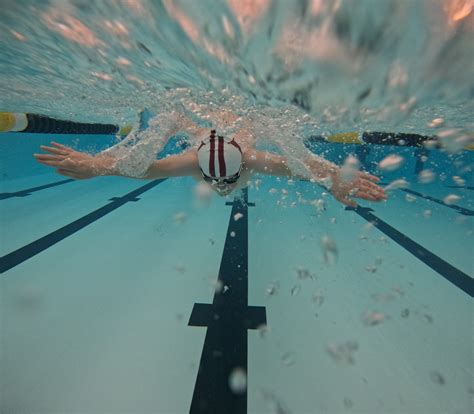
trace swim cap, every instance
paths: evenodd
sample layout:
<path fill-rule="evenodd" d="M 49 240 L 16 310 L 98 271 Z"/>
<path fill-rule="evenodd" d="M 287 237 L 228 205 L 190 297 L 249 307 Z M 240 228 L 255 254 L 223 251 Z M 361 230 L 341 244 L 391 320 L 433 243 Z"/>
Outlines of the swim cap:
<path fill-rule="evenodd" d="M 229 142 L 225 140 L 222 136 L 216 136 L 216 131 L 212 130 L 209 138 L 201 142 L 201 143 L 198 149 L 198 162 L 203 174 L 210 177 L 217 178 L 230 177 L 240 172 L 242 159 L 242 152 L 240 147 L 233 139 Z"/>

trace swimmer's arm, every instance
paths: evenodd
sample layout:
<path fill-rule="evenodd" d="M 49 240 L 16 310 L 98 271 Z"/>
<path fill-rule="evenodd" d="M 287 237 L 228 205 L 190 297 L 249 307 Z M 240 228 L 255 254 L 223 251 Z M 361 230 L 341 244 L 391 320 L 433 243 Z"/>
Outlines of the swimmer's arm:
<path fill-rule="evenodd" d="M 176 155 L 171 155 L 165 158 L 153 161 L 152 163 L 144 175 L 139 177 L 130 177 L 120 172 L 112 159 L 103 159 L 104 161 L 101 175 L 120 176 L 131 178 L 145 179 L 158 179 L 182 176 L 194 176 L 199 174 L 197 151 L 195 150 L 190 150 L 185 153 Z"/>
<path fill-rule="evenodd" d="M 262 174 L 275 175 L 310 180 L 320 184 L 328 189 L 337 200 L 346 205 L 353 207 L 357 206 L 357 202 L 351 198 L 356 197 L 371 201 L 379 201 L 386 200 L 387 196 L 382 188 L 375 184 L 379 179 L 372 175 L 358 170 L 348 182 L 341 173 L 341 169 L 335 164 L 323 158 L 316 155 L 309 155 L 303 160 L 303 164 L 309 172 L 309 177 L 302 176 L 298 174 L 293 174 L 288 165 L 288 160 L 280 155 L 264 153 L 264 152 L 255 151 L 249 155 L 248 166 L 254 172 L 258 172 Z"/>
<path fill-rule="evenodd" d="M 259 173 L 267 175 L 284 176 L 291 177 L 292 173 L 287 165 L 287 161 L 285 157 L 280 156 L 276 154 L 264 152 L 253 150 L 246 154 L 244 161 L 245 167 L 250 170 L 254 173 Z"/>
<path fill-rule="evenodd" d="M 158 179 L 170 177 L 187 176 L 191 176 L 200 175 L 198 164 L 197 150 L 190 150 L 185 153 L 176 155 L 171 155 L 165 158 L 159 160 L 155 160 L 148 169 L 145 175 L 141 179 Z"/>
<path fill-rule="evenodd" d="M 55 142 L 51 142 L 52 147 L 44 146 L 40 148 L 48 153 L 46 154 L 33 154 L 36 160 L 43 165 L 55 168 L 57 173 L 76 179 L 87 179 L 99 176 L 120 176 L 129 178 L 152 179 L 193 175 L 199 175 L 200 171 L 198 165 L 197 150 L 191 149 L 182 154 L 169 156 L 165 158 L 154 161 L 143 176 L 130 176 L 120 171 L 118 164 L 118 159 L 108 154 L 101 153 L 94 156 L 84 152 L 76 151 L 71 148 Z"/>
<path fill-rule="evenodd" d="M 173 135 L 180 133 L 191 134 L 189 135 L 197 136 L 201 134 L 204 130 L 207 132 L 209 128 L 204 128 L 195 123 L 190 117 L 182 113 L 178 113 L 177 115 L 176 125 L 175 129 L 172 134 Z"/>
<path fill-rule="evenodd" d="M 335 173 L 338 171 L 338 167 L 334 164 L 321 157 L 314 155 L 309 156 L 303 161 L 302 166 L 303 168 L 308 170 L 308 173 L 304 175 L 292 172 L 288 164 L 287 158 L 276 154 L 258 151 L 252 151 L 249 155 L 246 161 L 248 168 L 256 173 L 259 173 L 267 175 L 282 176 L 299 179 L 306 180 L 313 178 L 322 180 Z"/>

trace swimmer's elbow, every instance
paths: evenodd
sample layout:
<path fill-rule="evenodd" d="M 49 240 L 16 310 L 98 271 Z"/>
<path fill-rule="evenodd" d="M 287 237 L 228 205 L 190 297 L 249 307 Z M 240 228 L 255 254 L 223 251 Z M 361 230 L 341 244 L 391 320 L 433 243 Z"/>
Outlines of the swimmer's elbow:
<path fill-rule="evenodd" d="M 173 175 L 171 166 L 167 163 L 162 160 L 155 160 L 150 166 L 142 178 L 145 179 L 160 179 L 167 178 Z"/>
<path fill-rule="evenodd" d="M 147 180 L 166 178 L 164 171 L 163 171 L 156 165 L 156 161 L 154 161 L 147 170 L 145 174 L 141 178 Z"/>

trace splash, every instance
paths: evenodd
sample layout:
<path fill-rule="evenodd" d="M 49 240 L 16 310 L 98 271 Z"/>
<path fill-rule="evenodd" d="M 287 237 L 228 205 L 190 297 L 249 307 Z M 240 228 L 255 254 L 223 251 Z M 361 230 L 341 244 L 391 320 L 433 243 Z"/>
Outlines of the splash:
<path fill-rule="evenodd" d="M 305 152 L 303 138 L 311 134 L 322 135 L 343 131 L 377 130 L 412 131 L 443 136 L 446 128 L 462 138 L 473 128 L 472 113 L 474 42 L 472 42 L 474 15 L 470 0 L 373 1 L 313 0 L 294 2 L 278 0 L 229 0 L 175 1 L 130 0 L 103 2 L 86 2 L 77 0 L 3 1 L 0 13 L 0 89 L 4 111 L 31 112 L 86 122 L 131 123 L 142 108 L 150 108 L 160 118 L 148 133 L 134 133 L 113 152 L 119 152 L 140 142 L 139 148 L 155 151 L 164 145 L 169 112 L 185 112 L 203 125 L 217 125 L 230 135 L 240 128 L 249 128 L 249 139 L 261 145 L 275 146 L 293 160 L 293 168 L 303 168 L 298 162 Z M 134 164 L 146 165 L 149 160 L 141 159 Z"/>
<path fill-rule="evenodd" d="M 289 2 L 276 0 L 164 1 L 143 0 L 90 3 L 74 0 L 52 0 L 40 2 L 23 0 L 4 2 L 0 16 L 1 43 L 3 54 L 0 64 L 2 95 L 9 110 L 33 109 L 63 115 L 67 112 L 83 120 L 130 117 L 141 107 L 148 106 L 167 88 L 190 87 L 218 92 L 225 87 L 272 107 L 276 101 L 294 105 L 330 124 L 335 122 L 360 126 L 382 121 L 399 121 L 420 106 L 441 97 L 457 102 L 470 99 L 473 86 L 472 70 L 468 69 L 473 57 L 472 33 L 473 21 L 472 3 L 468 0 L 424 0 L 412 2 L 362 0 L 355 3 L 347 0 Z M 90 72 L 103 73 L 112 78 L 112 86 L 93 79 Z M 52 101 L 51 94 L 55 87 L 58 100 Z M 40 18 L 31 20 L 32 13 Z"/>

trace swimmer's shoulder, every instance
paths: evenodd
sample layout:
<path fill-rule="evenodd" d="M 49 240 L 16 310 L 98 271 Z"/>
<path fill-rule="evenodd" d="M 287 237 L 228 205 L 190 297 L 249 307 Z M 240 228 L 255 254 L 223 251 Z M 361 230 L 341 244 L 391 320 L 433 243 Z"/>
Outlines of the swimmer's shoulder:
<path fill-rule="evenodd" d="M 258 151 L 254 148 L 250 147 L 244 147 L 242 150 L 242 156 L 243 170 L 246 171 L 250 171 L 254 169 L 256 164 Z"/>

